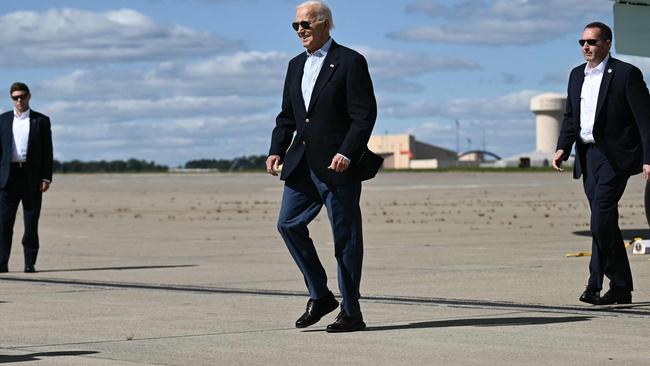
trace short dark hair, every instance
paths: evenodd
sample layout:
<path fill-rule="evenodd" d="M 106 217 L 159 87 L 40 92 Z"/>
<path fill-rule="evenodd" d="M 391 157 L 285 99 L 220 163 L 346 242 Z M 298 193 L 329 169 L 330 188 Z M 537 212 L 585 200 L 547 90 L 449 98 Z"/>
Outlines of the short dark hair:
<path fill-rule="evenodd" d="M 601 31 L 601 40 L 605 41 L 610 40 L 611 42 L 612 38 L 612 31 L 610 27 L 605 24 L 601 22 L 591 22 L 585 26 L 585 29 L 590 28 L 599 28 Z"/>
<path fill-rule="evenodd" d="M 31 94 L 30 93 L 29 87 L 24 83 L 20 82 L 15 82 L 11 85 L 10 90 L 10 95 L 13 94 L 14 91 L 23 91 L 27 94 Z"/>

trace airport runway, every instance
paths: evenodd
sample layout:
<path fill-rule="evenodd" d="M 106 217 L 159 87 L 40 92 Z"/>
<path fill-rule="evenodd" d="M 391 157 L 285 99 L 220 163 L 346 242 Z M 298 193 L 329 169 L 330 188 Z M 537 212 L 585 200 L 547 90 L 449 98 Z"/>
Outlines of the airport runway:
<path fill-rule="evenodd" d="M 323 330 L 336 314 L 328 315 L 316 325 L 299 331 L 292 324 L 304 309 L 307 297 L 303 282 L 275 227 L 283 183 L 265 174 L 58 175 L 44 200 L 40 229 L 41 247 L 36 274 L 22 274 L 22 215 L 17 221 L 9 273 L 0 275 L 0 364 L 51 365 L 551 365 L 649 365 L 648 329 L 650 315 L 650 256 L 629 255 L 636 287 L 632 306 L 592 307 L 576 301 L 587 280 L 588 257 L 567 258 L 564 253 L 590 251 L 588 208 L 581 186 L 569 173 L 385 173 L 365 184 L 363 194 L 365 252 L 362 291 L 366 331 L 347 334 L 328 334 Z M 643 179 L 637 175 L 631 179 L 621 203 L 621 226 L 625 237 L 650 236 L 643 209 Z M 330 230 L 324 209 L 310 228 L 334 292 L 338 293 Z"/>

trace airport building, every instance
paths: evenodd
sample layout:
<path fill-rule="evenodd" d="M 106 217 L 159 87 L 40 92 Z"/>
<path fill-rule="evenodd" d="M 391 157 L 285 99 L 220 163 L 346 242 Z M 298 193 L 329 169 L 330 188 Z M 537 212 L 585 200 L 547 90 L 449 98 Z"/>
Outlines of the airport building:
<path fill-rule="evenodd" d="M 436 169 L 456 166 L 458 160 L 456 151 L 450 150 L 418 141 L 412 135 L 406 134 L 400 134 L 396 135 L 372 135 L 368 143 L 369 149 L 384 158 L 384 162 L 383 167 L 387 169 Z"/>
<path fill-rule="evenodd" d="M 477 150 L 458 154 L 454 151 L 415 140 L 414 136 L 408 134 L 388 135 L 373 135 L 370 139 L 368 145 L 371 150 L 385 158 L 383 168 L 392 169 L 435 169 L 459 166 L 506 167 L 550 166 L 550 162 L 555 152 L 566 104 L 566 96 L 555 93 L 544 93 L 531 98 L 530 107 L 536 118 L 536 145 L 535 150 L 510 156 L 502 159 L 498 156 L 490 152 Z M 568 165 L 573 163 L 573 158 L 569 158 Z M 497 160 L 487 160 L 491 158 Z"/>

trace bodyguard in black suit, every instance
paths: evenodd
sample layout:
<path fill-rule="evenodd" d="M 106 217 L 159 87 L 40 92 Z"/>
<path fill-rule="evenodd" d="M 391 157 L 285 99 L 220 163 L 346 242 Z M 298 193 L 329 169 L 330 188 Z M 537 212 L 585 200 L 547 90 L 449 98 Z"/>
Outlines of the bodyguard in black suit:
<path fill-rule="evenodd" d="M 284 86 L 282 109 L 277 117 L 266 167 L 270 174 L 277 175 L 277 167 L 283 162 L 281 179 L 286 180 L 278 223 L 278 228 L 290 252 L 304 277 L 310 296 L 305 313 L 296 321 L 296 327 L 301 328 L 314 324 L 324 315 L 336 309 L 339 305 L 327 285 L 327 276 L 309 234 L 307 226 L 318 214 L 322 206 L 326 206 L 334 237 L 335 256 L 337 260 L 339 289 L 343 299 L 340 312 L 335 322 L 327 326 L 327 332 L 357 331 L 365 327 L 359 303 L 359 291 L 363 253 L 362 222 L 360 207 L 361 181 L 373 177 L 383 161 L 366 147 L 376 119 L 376 103 L 366 61 L 362 55 L 333 41 L 328 33 L 333 26 L 331 12 L 327 6 L 317 1 L 309 1 L 298 6 L 293 26 L 306 51 L 290 60 Z"/>
<path fill-rule="evenodd" d="M 30 92 L 28 86 L 22 83 L 13 83 L 10 89 L 10 94 L 14 104 L 14 109 L 0 115 L 0 272 L 7 272 L 12 243 L 13 228 L 19 203 L 22 201 L 25 227 L 23 239 L 25 272 L 34 272 L 39 247 L 38 226 L 43 192 L 48 190 L 52 179 L 53 157 L 50 121 L 48 117 L 29 108 Z"/>
<path fill-rule="evenodd" d="M 650 181 L 650 96 L 641 72 L 634 66 L 611 57 L 609 53 L 612 37 L 611 29 L 603 23 L 595 22 L 585 26 L 580 43 L 586 63 L 575 68 L 570 75 L 566 110 L 553 163 L 554 169 L 561 170 L 561 163 L 568 158 L 572 145 L 576 142 L 576 157 L 574 165 L 574 178 L 583 178 L 584 189 L 591 207 L 592 254 L 589 268 L 590 275 L 586 289 L 580 297 L 580 301 L 595 304 L 631 303 L 633 287 L 632 275 L 618 222 L 618 204 L 630 176 L 642 172 L 646 181 Z M 604 276 L 610 279 L 609 288 L 606 294 L 600 297 Z"/>

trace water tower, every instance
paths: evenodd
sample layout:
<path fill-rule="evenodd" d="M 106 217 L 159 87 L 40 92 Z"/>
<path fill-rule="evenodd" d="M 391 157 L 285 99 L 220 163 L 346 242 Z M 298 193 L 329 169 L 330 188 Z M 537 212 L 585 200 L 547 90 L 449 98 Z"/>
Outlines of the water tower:
<path fill-rule="evenodd" d="M 566 96 L 555 93 L 545 93 L 536 96 L 531 99 L 530 106 L 531 110 L 536 116 L 536 151 L 552 156 L 555 153 L 566 104 Z"/>

